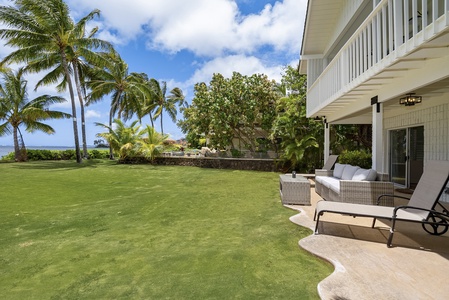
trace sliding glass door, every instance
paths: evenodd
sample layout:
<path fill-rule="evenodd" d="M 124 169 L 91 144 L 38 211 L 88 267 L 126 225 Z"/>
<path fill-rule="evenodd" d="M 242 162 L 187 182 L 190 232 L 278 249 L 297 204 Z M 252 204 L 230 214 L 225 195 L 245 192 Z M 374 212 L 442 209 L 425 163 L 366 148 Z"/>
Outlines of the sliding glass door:
<path fill-rule="evenodd" d="M 390 167 L 391 181 L 403 187 L 412 189 L 415 187 L 421 176 L 423 171 L 424 145 L 424 127 L 422 126 L 408 128 L 395 130 L 390 130 Z"/>
<path fill-rule="evenodd" d="M 397 184 L 402 186 L 406 186 L 406 167 L 407 145 L 407 129 L 391 130 L 390 133 L 390 167 L 391 181 Z"/>

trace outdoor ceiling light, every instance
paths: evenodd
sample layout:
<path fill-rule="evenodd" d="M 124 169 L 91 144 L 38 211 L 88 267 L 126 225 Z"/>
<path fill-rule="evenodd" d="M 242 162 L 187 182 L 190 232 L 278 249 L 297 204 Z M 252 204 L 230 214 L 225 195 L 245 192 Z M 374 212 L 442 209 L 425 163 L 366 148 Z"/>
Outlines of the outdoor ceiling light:
<path fill-rule="evenodd" d="M 421 103 L 422 101 L 422 96 L 416 96 L 415 93 L 409 93 L 404 97 L 400 98 L 399 103 L 399 104 L 407 106 L 412 106 L 418 103 Z"/>
<path fill-rule="evenodd" d="M 312 119 L 315 121 L 321 121 L 324 120 L 322 119 L 326 117 L 323 116 L 316 116 L 316 117 Z"/>

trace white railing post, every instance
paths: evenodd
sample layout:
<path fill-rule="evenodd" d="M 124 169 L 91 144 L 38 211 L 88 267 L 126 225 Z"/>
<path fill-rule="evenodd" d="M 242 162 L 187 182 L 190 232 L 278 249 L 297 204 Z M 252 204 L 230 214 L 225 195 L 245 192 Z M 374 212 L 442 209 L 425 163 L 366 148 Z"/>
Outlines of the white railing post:
<path fill-rule="evenodd" d="M 403 6 L 401 10 L 402 14 L 402 15 L 398 15 L 397 13 L 396 17 L 400 17 L 402 20 L 402 16 L 403 16 L 403 42 L 408 41 L 406 40 L 410 39 L 410 35 L 409 18 L 410 20 L 409 13 L 409 1 L 407 0 L 403 0 Z"/>
<path fill-rule="evenodd" d="M 395 15 L 391 14 L 393 18 L 394 33 L 393 40 L 394 38 L 394 50 L 398 50 L 399 46 L 404 42 L 404 38 L 406 40 L 404 31 L 403 32 L 404 25 L 402 21 L 403 20 L 402 15 L 403 17 L 403 5 L 402 0 L 394 0 L 393 9 L 394 14 Z M 407 21 L 407 29 L 408 27 L 408 19 Z M 404 1 L 408 3 L 408 0 Z"/>
<path fill-rule="evenodd" d="M 367 69 L 371 68 L 373 64 L 373 56 L 374 54 L 372 50 L 372 35 L 373 21 L 367 28 L 368 35 L 367 38 L 368 41 L 367 46 L 367 50 L 368 62 Z"/>
<path fill-rule="evenodd" d="M 428 25 L 427 10 L 427 0 L 422 0 L 422 26 L 424 31 L 424 28 Z"/>
<path fill-rule="evenodd" d="M 445 22 L 446 26 L 449 26 L 449 0 L 445 0 L 444 5 L 444 12 Z"/>
<path fill-rule="evenodd" d="M 412 27 L 413 37 L 415 37 L 418 32 L 418 12 L 417 1 L 419 0 L 412 0 Z"/>
<path fill-rule="evenodd" d="M 387 6 L 383 6 L 382 9 L 382 35 L 383 53 L 382 58 L 386 57 L 388 54 L 388 50 L 387 27 Z"/>
<path fill-rule="evenodd" d="M 376 38 L 374 39 L 376 42 L 376 46 L 377 46 L 375 51 L 377 55 L 376 56 L 376 63 L 380 61 L 382 58 L 382 43 L 381 24 L 381 12 L 378 12 L 377 16 L 376 17 Z"/>
<path fill-rule="evenodd" d="M 393 52 L 395 50 L 394 45 L 394 36 L 393 27 L 394 29 L 393 20 L 393 0 L 389 0 L 388 3 L 388 37 L 389 53 Z"/>

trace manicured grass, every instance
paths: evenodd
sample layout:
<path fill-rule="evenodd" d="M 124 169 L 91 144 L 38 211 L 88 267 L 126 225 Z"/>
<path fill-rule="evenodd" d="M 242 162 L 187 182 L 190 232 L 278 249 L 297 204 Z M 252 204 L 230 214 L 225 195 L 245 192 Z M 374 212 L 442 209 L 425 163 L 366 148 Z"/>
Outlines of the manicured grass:
<path fill-rule="evenodd" d="M 278 174 L 272 173 L 142 165 L 119 165 L 109 161 L 92 161 L 77 165 L 71 162 L 0 163 L 0 294 L 3 299 L 317 299 L 316 285 L 332 271 L 331 266 L 300 249 L 297 242 L 301 238 L 311 233 L 307 230 L 293 224 L 287 219 L 294 213 L 281 205 L 278 192 Z"/>

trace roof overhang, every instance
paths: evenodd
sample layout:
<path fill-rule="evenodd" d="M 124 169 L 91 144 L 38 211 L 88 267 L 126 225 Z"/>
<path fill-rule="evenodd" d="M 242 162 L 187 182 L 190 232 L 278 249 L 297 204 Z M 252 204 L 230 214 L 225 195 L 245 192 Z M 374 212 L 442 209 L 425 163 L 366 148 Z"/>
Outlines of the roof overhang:
<path fill-rule="evenodd" d="M 307 69 L 306 57 L 318 56 L 322 57 L 329 45 L 328 44 L 332 34 L 334 33 L 339 16 L 339 12 L 343 6 L 346 0 L 335 0 L 331 1 L 327 0 L 309 0 L 308 2 L 301 50 L 300 55 L 301 57 L 299 69 L 300 73 L 305 74 Z"/>

